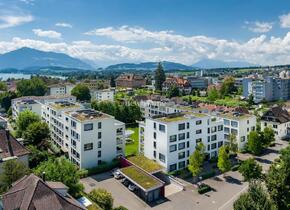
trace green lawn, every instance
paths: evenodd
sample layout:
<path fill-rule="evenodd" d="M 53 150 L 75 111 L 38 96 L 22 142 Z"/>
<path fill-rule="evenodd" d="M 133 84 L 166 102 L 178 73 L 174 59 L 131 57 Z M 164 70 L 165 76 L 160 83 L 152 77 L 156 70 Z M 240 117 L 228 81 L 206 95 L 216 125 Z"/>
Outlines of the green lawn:
<path fill-rule="evenodd" d="M 136 127 L 132 128 L 128 128 L 126 129 L 131 130 L 135 132 L 130 136 L 130 138 L 135 141 L 131 144 L 126 144 L 125 149 L 125 155 L 128 156 L 132 155 L 136 155 L 138 154 L 139 132 L 139 127 Z"/>

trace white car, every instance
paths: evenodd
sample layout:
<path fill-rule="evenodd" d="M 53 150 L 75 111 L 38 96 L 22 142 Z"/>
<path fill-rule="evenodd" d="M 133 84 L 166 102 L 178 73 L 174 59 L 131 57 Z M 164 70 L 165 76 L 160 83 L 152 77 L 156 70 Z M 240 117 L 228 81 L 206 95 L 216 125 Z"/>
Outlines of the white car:
<path fill-rule="evenodd" d="M 135 191 L 137 188 L 137 186 L 133 184 L 130 184 L 128 188 L 130 191 Z"/>
<path fill-rule="evenodd" d="M 123 178 L 123 177 L 119 170 L 117 170 L 113 173 L 114 177 L 114 178 L 119 179 Z"/>

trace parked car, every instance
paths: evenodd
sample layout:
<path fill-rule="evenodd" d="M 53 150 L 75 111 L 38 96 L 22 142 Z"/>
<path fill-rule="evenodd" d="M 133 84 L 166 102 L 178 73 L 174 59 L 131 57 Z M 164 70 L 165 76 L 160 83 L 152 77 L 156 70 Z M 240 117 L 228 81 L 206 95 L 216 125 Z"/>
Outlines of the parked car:
<path fill-rule="evenodd" d="M 123 178 L 123 177 L 119 170 L 117 170 L 112 174 L 114 174 L 114 178 L 119 179 Z"/>
<path fill-rule="evenodd" d="M 128 188 L 130 191 L 135 191 L 137 188 L 137 186 L 133 184 L 130 184 Z"/>
<path fill-rule="evenodd" d="M 130 182 L 128 179 L 125 178 L 120 181 L 127 187 L 129 186 Z"/>

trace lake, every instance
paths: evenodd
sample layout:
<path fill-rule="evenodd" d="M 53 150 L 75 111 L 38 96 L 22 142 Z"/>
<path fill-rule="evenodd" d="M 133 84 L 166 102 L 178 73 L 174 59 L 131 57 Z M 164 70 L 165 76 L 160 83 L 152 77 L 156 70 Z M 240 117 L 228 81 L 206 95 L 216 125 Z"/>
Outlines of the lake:
<path fill-rule="evenodd" d="M 31 78 L 31 74 L 15 73 L 0 73 L 0 79 L 3 81 L 5 81 L 10 78 L 19 79 L 29 79 Z M 65 79 L 65 77 L 54 75 L 42 75 L 45 76 L 56 78 Z"/>

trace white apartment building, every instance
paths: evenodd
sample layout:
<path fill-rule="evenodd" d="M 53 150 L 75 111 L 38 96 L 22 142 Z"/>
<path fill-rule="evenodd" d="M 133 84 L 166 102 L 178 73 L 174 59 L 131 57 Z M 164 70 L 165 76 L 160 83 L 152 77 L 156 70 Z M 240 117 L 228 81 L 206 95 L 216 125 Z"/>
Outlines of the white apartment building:
<path fill-rule="evenodd" d="M 166 171 L 173 171 L 182 169 L 186 167 L 189 161 L 189 157 L 194 151 L 198 143 L 203 143 L 207 154 L 207 158 L 217 157 L 218 150 L 224 143 L 223 121 L 205 114 L 195 113 L 176 113 L 174 114 L 169 114 L 163 117 L 150 118 L 146 118 L 145 121 L 139 124 L 140 140 L 139 149 L 141 154 L 143 154 L 148 158 L 154 160 L 165 168 Z"/>
<path fill-rule="evenodd" d="M 110 89 L 105 89 L 101 90 L 95 90 L 91 91 L 91 98 L 92 100 L 101 101 L 114 101 L 114 99 L 115 91 Z"/>
<path fill-rule="evenodd" d="M 61 95 L 59 96 L 66 95 L 70 95 L 72 90 L 75 86 L 75 84 L 67 83 L 63 84 L 57 84 L 49 86 L 48 93 L 48 95 L 55 95 L 53 96 Z"/>
<path fill-rule="evenodd" d="M 41 117 L 41 113 L 42 105 L 45 104 L 58 101 L 62 101 L 75 102 L 77 97 L 68 95 L 64 95 L 62 96 L 26 96 L 13 99 L 12 100 L 12 115 L 15 120 L 18 117 L 19 113 L 23 111 L 28 109 L 37 114 Z"/>
<path fill-rule="evenodd" d="M 242 150 L 248 140 L 248 136 L 250 132 L 255 130 L 257 121 L 256 120 L 256 116 L 250 114 L 234 113 L 228 113 L 219 115 L 218 116 L 223 119 L 224 131 L 224 137 L 226 141 L 229 137 L 230 134 L 234 134 L 236 137 L 237 142 L 239 151 L 240 150 Z"/>

